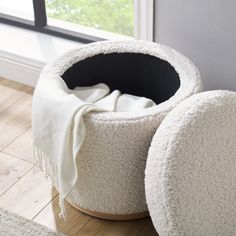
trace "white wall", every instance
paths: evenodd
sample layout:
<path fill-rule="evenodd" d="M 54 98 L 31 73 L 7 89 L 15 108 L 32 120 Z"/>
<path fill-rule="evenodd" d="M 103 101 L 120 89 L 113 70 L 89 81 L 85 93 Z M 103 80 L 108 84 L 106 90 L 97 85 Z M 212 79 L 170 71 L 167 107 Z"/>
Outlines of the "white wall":
<path fill-rule="evenodd" d="M 236 0 L 156 0 L 155 5 L 156 16 L 155 23 L 155 41 L 166 44 L 176 49 L 181 52 L 192 60 L 198 68 L 202 76 L 205 90 L 216 89 L 227 89 L 236 91 Z"/>

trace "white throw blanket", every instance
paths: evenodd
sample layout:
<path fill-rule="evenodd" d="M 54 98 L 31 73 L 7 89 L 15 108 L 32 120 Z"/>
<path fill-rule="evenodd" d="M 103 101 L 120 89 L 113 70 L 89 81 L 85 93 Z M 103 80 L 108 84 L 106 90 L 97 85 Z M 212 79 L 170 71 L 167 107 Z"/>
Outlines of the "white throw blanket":
<path fill-rule="evenodd" d="M 33 100 L 32 118 L 33 140 L 36 155 L 37 159 L 34 158 L 34 165 L 38 164 L 41 169 L 44 161 L 46 174 L 50 176 L 59 193 L 60 198 L 59 202 L 61 209 L 61 215 L 65 218 L 64 200 L 75 184 L 77 180 L 77 176 L 76 159 L 86 134 L 85 127 L 83 121 L 83 115 L 91 111 L 115 111 L 120 112 L 135 111 L 156 105 L 153 101 L 149 99 L 126 94 L 122 94 L 117 89 L 111 93 L 108 87 L 104 84 L 99 84 L 89 87 L 78 87 L 73 90 L 69 89 L 61 77 L 52 77 L 39 80 L 34 93 Z"/>

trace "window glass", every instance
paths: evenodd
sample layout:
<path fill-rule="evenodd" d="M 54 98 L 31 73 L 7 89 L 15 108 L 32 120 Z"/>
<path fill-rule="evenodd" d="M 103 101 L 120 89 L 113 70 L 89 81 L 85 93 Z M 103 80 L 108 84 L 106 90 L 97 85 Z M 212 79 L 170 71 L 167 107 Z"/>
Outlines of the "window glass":
<path fill-rule="evenodd" d="M 30 20 L 34 20 L 33 5 L 32 0 L 0 0 L 0 13 L 4 13 L 5 14 L 14 16 Z"/>
<path fill-rule="evenodd" d="M 90 27 L 101 30 L 129 36 L 133 37 L 134 33 L 134 19 L 133 0 L 46 0 L 46 4 L 47 14 L 49 18 L 51 18 L 83 26 Z"/>

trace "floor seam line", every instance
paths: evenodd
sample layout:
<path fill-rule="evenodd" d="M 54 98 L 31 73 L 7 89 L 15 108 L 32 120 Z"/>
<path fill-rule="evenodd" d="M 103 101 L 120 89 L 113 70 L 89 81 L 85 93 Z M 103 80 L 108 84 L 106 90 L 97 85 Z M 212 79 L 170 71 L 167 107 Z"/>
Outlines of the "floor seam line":
<path fill-rule="evenodd" d="M 33 167 L 29 167 L 31 168 L 25 172 L 22 176 L 18 178 L 19 179 L 15 181 L 17 182 L 15 182 L 11 185 L 1 194 L 0 195 L 0 200 L 2 196 L 6 193 L 15 185 L 27 174 L 33 169 Z"/>
<path fill-rule="evenodd" d="M 0 116 L 1 114 L 2 113 L 6 111 L 12 107 L 13 106 L 14 106 L 19 102 L 26 96 L 28 95 L 26 94 L 23 95 L 17 100 L 12 104 L 4 109 L 5 110 L 0 111 Z"/>
<path fill-rule="evenodd" d="M 33 220 L 47 207 L 59 194 L 57 193 L 44 207 L 34 216 L 30 219 Z"/>
<path fill-rule="evenodd" d="M 16 137 L 11 141 L 0 149 L 0 152 L 4 151 L 5 149 L 15 141 L 17 140 L 15 139 L 17 139 L 27 131 L 30 129 L 31 125 L 30 126 L 26 128 L 18 135 L 16 136 L 18 137 Z"/>
<path fill-rule="evenodd" d="M 26 162 L 33 165 L 33 163 L 29 161 L 15 155 L 7 152 L 3 150 L 1 151 L 0 152 L 1 153 L 8 155 L 12 157 Z"/>

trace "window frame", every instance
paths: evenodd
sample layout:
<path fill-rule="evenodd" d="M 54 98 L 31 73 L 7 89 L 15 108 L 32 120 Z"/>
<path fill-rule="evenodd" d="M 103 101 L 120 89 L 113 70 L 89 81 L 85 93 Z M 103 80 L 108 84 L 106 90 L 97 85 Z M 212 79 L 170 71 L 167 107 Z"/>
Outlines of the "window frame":
<path fill-rule="evenodd" d="M 98 37 L 94 34 L 86 34 L 78 31 L 74 31 L 61 28 L 47 24 L 47 20 L 46 7 L 45 0 L 32 0 L 33 2 L 34 17 L 34 21 L 29 20 L 10 15 L 5 14 L 0 12 L 0 23 L 8 24 L 11 25 L 42 33 L 60 37 L 66 39 L 80 42 L 81 43 L 89 43 L 97 41 L 106 40 L 107 38 Z M 153 22 L 154 24 L 154 0 L 134 0 L 134 38 L 142 40 L 153 41 L 154 31 Z"/>

